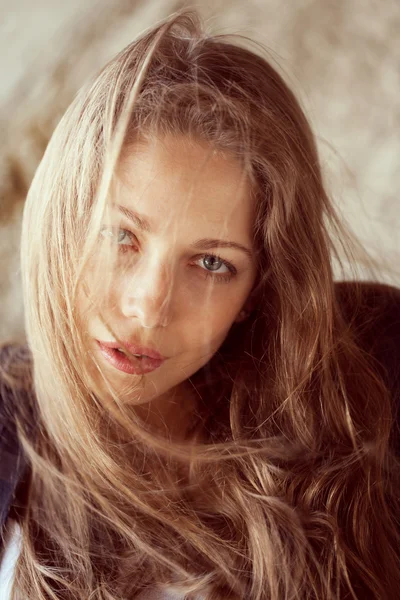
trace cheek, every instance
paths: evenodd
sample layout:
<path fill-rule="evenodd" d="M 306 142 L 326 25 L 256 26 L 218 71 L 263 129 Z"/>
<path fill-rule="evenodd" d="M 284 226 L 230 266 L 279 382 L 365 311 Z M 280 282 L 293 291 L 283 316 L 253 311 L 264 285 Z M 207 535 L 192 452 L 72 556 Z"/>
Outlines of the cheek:
<path fill-rule="evenodd" d="M 184 330 L 188 348 L 200 347 L 204 350 L 216 351 L 224 341 L 251 292 L 256 277 L 254 270 L 248 277 L 236 284 L 217 284 L 208 295 L 203 292 L 197 295 L 193 289 L 188 291 L 186 302 L 181 304 L 181 312 L 182 333 Z"/>
<path fill-rule="evenodd" d="M 246 279 L 239 282 L 221 283 L 199 286 L 193 285 L 186 287 L 184 295 L 181 298 L 180 306 L 182 313 L 190 314 L 190 318 L 199 322 L 198 324 L 202 326 L 209 324 L 213 329 L 225 329 L 231 326 L 245 302 L 251 290 L 252 279 L 246 277 Z"/>
<path fill-rule="evenodd" d="M 189 347 L 206 347 L 213 351 L 217 350 L 224 340 L 236 318 L 237 312 L 241 309 L 236 307 L 236 303 L 226 300 L 222 303 L 210 301 L 201 305 L 197 304 L 195 310 L 191 310 L 187 307 L 184 330 L 186 334 L 185 336 L 189 343 Z"/>
<path fill-rule="evenodd" d="M 79 321 L 80 325 L 84 327 L 93 317 L 93 306 L 92 308 L 93 301 L 90 294 L 88 290 L 90 290 L 89 283 L 87 279 L 79 286 L 76 301 L 76 315 Z"/>
<path fill-rule="evenodd" d="M 102 332 L 107 334 L 107 330 L 104 326 L 103 319 L 112 325 L 112 320 L 109 320 L 110 315 L 113 315 L 113 309 L 111 293 L 106 293 L 104 286 L 99 285 L 98 279 L 92 276 L 92 272 L 87 272 L 82 280 L 78 290 L 76 301 L 76 316 L 80 327 L 84 333 L 93 336 L 97 333 Z"/>

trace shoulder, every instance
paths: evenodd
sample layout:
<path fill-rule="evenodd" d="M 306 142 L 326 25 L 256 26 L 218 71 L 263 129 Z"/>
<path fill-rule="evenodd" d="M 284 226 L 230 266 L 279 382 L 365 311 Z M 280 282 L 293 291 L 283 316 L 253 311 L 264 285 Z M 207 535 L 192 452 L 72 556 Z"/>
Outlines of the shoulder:
<path fill-rule="evenodd" d="M 0 529 L 2 529 L 8 515 L 10 506 L 13 501 L 19 483 L 25 471 L 27 464 L 18 437 L 15 419 L 16 410 L 27 409 L 21 405 L 27 397 L 26 391 L 17 379 L 18 368 L 23 373 L 22 367 L 29 361 L 29 352 L 26 346 L 7 345 L 0 348 Z"/>
<path fill-rule="evenodd" d="M 335 293 L 337 298 L 343 309 L 349 316 L 353 314 L 361 316 L 367 317 L 372 309 L 374 316 L 378 317 L 383 321 L 387 321 L 393 319 L 400 326 L 400 288 L 385 283 L 366 281 L 339 281 L 335 283 Z M 367 314 L 363 311 L 368 310 Z"/>
<path fill-rule="evenodd" d="M 355 334 L 365 348 L 382 360 L 383 365 L 391 376 L 392 380 L 400 377 L 400 289 L 390 285 L 377 282 L 358 282 L 342 281 L 335 283 L 335 293 L 345 319 L 352 324 Z"/>
<path fill-rule="evenodd" d="M 362 348 L 370 353 L 377 362 L 379 372 L 390 391 L 393 399 L 393 409 L 394 425 L 393 436 L 397 440 L 396 444 L 400 452 L 400 289 L 394 286 L 377 282 L 358 282 L 342 281 L 335 283 L 335 293 L 345 319 L 351 324 L 357 340 Z"/>

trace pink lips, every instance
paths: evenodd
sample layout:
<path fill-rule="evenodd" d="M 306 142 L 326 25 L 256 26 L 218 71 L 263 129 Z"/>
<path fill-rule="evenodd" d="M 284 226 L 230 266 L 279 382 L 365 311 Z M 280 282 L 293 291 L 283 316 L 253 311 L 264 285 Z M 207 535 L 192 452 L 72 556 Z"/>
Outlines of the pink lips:
<path fill-rule="evenodd" d="M 165 359 L 158 352 L 151 349 L 126 343 L 123 343 L 123 347 L 131 353 L 141 355 L 141 358 L 128 356 L 117 349 L 122 346 L 115 342 L 106 342 L 96 341 L 102 354 L 109 363 L 120 371 L 130 374 L 143 374 L 151 372 L 161 366 Z"/>

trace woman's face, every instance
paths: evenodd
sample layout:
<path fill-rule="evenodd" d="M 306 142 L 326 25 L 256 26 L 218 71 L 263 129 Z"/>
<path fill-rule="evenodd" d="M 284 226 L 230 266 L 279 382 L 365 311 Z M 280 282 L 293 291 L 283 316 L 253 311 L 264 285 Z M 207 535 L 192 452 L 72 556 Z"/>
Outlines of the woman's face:
<path fill-rule="evenodd" d="M 221 345 L 246 302 L 255 282 L 256 270 L 252 231 L 254 208 L 249 185 L 238 162 L 214 152 L 210 146 L 192 141 L 185 137 L 167 137 L 150 145 L 141 145 L 125 150 L 118 168 L 111 196 L 111 215 L 102 226 L 101 239 L 107 239 L 117 246 L 117 264 L 114 270 L 111 289 L 101 298 L 102 316 L 116 335 L 111 334 L 100 316 L 85 310 L 89 341 L 105 377 L 124 396 L 130 383 L 138 386 L 135 396 L 123 400 L 138 404 L 176 392 L 181 384 L 208 362 Z M 117 336 L 131 353 L 143 355 L 133 359 L 118 351 Z M 158 354 L 164 359 L 146 358 L 153 352 Z M 85 282 L 90 287 L 90 274 Z"/>

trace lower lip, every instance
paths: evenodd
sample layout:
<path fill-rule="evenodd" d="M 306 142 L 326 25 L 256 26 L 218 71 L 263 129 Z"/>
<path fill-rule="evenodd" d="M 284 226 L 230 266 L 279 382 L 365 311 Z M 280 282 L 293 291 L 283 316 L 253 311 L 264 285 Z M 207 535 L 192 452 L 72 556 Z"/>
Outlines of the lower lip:
<path fill-rule="evenodd" d="M 102 353 L 106 360 L 113 366 L 120 371 L 130 374 L 144 374 L 149 373 L 160 367 L 164 360 L 161 360 L 148 357 L 144 357 L 140 359 L 135 357 L 131 358 L 118 351 L 117 349 L 104 346 L 99 342 L 97 342 Z"/>

